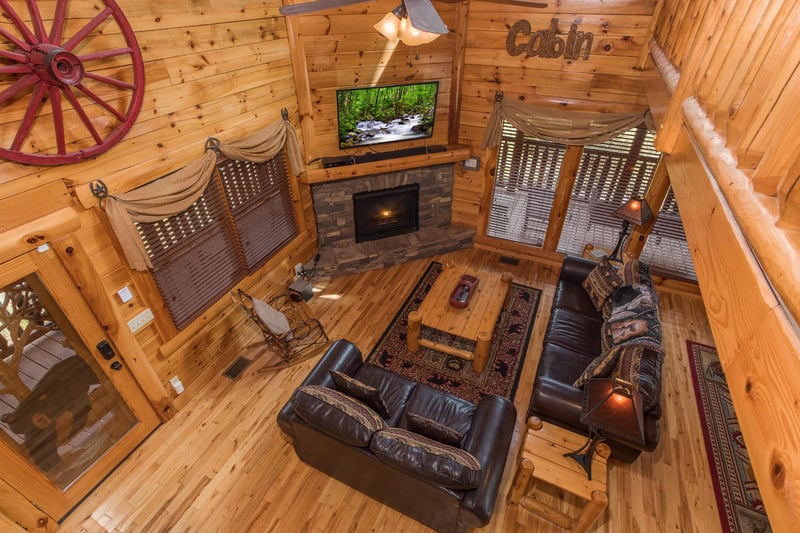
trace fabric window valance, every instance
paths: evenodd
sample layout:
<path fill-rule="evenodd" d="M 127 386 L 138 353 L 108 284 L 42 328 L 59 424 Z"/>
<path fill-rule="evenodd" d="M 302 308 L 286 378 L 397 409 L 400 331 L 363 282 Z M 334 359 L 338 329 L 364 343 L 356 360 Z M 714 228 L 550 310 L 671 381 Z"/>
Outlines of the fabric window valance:
<path fill-rule="evenodd" d="M 217 156 L 214 150 L 209 149 L 198 159 L 191 162 L 180 170 L 123 194 L 110 196 L 105 200 L 104 208 L 130 267 L 135 270 L 144 271 L 153 267 L 134 222 L 154 222 L 185 211 L 203 194 L 214 172 Z M 231 142 L 214 141 L 213 145 L 229 158 L 261 163 L 271 159 L 286 147 L 290 166 L 293 173 L 298 174 L 303 171 L 299 140 L 292 124 L 284 118 L 247 137 Z"/>
<path fill-rule="evenodd" d="M 498 99 L 495 103 L 482 145 L 484 149 L 497 147 L 500 139 L 503 119 L 507 121 L 523 133 L 545 140 L 570 145 L 583 145 L 598 144 L 609 140 L 623 132 L 645 123 L 649 129 L 654 129 L 649 112 L 632 114 L 579 112 L 547 108 L 521 102 Z"/>

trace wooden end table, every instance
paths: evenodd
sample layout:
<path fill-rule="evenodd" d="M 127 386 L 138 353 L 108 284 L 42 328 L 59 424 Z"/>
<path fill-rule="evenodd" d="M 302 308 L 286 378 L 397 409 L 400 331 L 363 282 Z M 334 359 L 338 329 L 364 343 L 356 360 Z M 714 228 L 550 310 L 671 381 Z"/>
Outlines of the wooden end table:
<path fill-rule="evenodd" d="M 506 272 L 501 275 L 488 272 L 471 272 L 462 267 L 446 265 L 435 281 L 419 308 L 408 315 L 407 347 L 410 352 L 417 352 L 421 346 L 433 349 L 460 358 L 471 361 L 475 373 L 482 373 L 486 367 L 493 330 L 505 300 L 508 288 L 513 278 L 512 273 Z M 452 291 L 462 274 L 474 274 L 480 279 L 476 293 L 472 297 L 467 307 L 457 308 L 450 305 L 449 298 Z M 446 333 L 455 335 L 475 342 L 474 353 L 419 337 L 421 325 Z"/>
<path fill-rule="evenodd" d="M 603 442 L 597 445 L 592 462 L 592 480 L 590 481 L 582 466 L 572 459 L 563 455 L 581 447 L 587 438 L 551 424 L 544 423 L 538 417 L 531 417 L 527 423 L 527 429 L 520 455 L 519 465 L 507 498 L 507 505 L 512 508 L 518 505 L 565 529 L 578 533 L 585 533 L 608 506 L 607 487 L 607 460 L 610 454 L 610 448 Z M 549 506 L 527 493 L 528 485 L 531 478 L 547 483 L 587 501 L 578 517 L 572 517 L 560 510 Z"/>

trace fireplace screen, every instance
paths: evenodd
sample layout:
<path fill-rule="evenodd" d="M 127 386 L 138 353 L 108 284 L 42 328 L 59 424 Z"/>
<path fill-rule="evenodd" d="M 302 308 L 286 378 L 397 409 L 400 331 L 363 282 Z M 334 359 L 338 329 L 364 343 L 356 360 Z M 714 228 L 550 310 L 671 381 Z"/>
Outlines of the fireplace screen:
<path fill-rule="evenodd" d="M 353 194 L 353 203 L 355 223 L 355 242 L 364 242 L 412 232 L 419 230 L 418 215 L 419 184 L 412 184 L 393 188 L 357 193 Z"/>

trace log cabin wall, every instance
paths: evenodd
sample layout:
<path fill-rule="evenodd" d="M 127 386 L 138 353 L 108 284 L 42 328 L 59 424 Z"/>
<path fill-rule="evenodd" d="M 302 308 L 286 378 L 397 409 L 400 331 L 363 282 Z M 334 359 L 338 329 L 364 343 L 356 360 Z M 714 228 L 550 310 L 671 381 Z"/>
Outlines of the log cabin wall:
<path fill-rule="evenodd" d="M 220 0 L 158 2 L 143 0 L 120 3 L 123 11 L 136 34 L 145 61 L 146 83 L 143 107 L 130 133 L 108 152 L 79 163 L 49 167 L 31 166 L 0 160 L 0 205 L 2 209 L 0 263 L 50 240 L 59 253 L 121 353 L 140 367 L 137 377 L 153 402 L 168 407 L 175 395 L 168 383 L 171 376 L 178 375 L 189 392 L 220 355 L 234 356 L 248 340 L 247 334 L 255 331 L 227 296 L 185 329 L 177 333 L 149 276 L 131 272 L 118 252 L 105 218 L 88 189 L 88 183 L 102 178 L 112 193 L 123 192 L 176 170 L 202 155 L 207 136 L 228 140 L 239 139 L 281 118 L 281 108 L 287 108 L 291 122 L 299 124 L 285 19 L 278 12 L 280 1 Z M 302 216 L 300 236 L 241 285 L 262 296 L 284 290 L 291 278 L 292 264 L 312 258 L 316 242 L 309 188 L 300 184 L 294 188 Z M 157 318 L 133 336 L 125 323 L 148 306 Z M 115 292 L 126 285 L 132 289 L 134 300 L 122 305 Z M 14 121 L 0 124 L 2 131 L 19 127 Z M 74 253 L 69 256 L 62 253 L 68 242 Z M 17 118 L 5 113 L 0 121 Z M 186 396 L 174 400 L 179 406 Z"/>
<path fill-rule="evenodd" d="M 544 106 L 599 112 L 638 112 L 647 110 L 648 104 L 641 80 L 640 57 L 646 49 L 649 27 L 656 4 L 656 0 L 616 0 L 600 2 L 576 0 L 567 0 L 559 2 L 547 2 L 548 7 L 535 9 L 492 2 L 470 1 L 467 20 L 458 141 L 469 146 L 473 154 L 482 155 L 485 172 L 462 171 L 456 179 L 453 207 L 454 222 L 470 225 L 481 224 L 487 214 L 493 182 L 491 173 L 498 154 L 481 151 L 481 144 L 496 94 L 499 90 L 506 99 L 517 99 Z M 588 59 L 572 59 L 529 56 L 527 52 L 514 56 L 507 52 L 507 38 L 511 27 L 520 20 L 529 22 L 532 32 L 550 29 L 552 19 L 557 19 L 558 34 L 565 38 L 574 23 L 578 31 L 593 33 L 592 47 Z M 527 44 L 526 35 L 518 34 L 514 42 L 518 45 Z"/>
<path fill-rule="evenodd" d="M 800 141 L 800 106 L 796 105 L 800 94 L 800 3 L 794 1 L 736 0 L 683 2 L 664 0 L 653 22 L 653 38 L 648 45 L 654 69 L 648 69 L 648 96 L 659 127 L 655 146 L 669 154 L 665 160 L 683 220 L 712 329 L 762 497 L 774 531 L 794 531 L 800 518 L 800 363 L 800 338 L 797 324 L 800 317 L 800 234 L 798 192 Z"/>

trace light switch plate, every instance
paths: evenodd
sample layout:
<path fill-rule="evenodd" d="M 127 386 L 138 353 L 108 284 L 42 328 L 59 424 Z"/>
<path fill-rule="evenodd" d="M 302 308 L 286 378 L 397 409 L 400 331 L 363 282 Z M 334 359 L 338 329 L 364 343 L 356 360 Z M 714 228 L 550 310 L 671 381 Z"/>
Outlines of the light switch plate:
<path fill-rule="evenodd" d="M 154 319 L 154 315 L 150 308 L 147 308 L 128 321 L 127 325 L 132 333 L 135 333 L 145 326 Z"/>
<path fill-rule="evenodd" d="M 117 291 L 117 295 L 118 295 L 122 303 L 127 303 L 133 299 L 132 293 L 129 287 L 125 286 Z"/>

